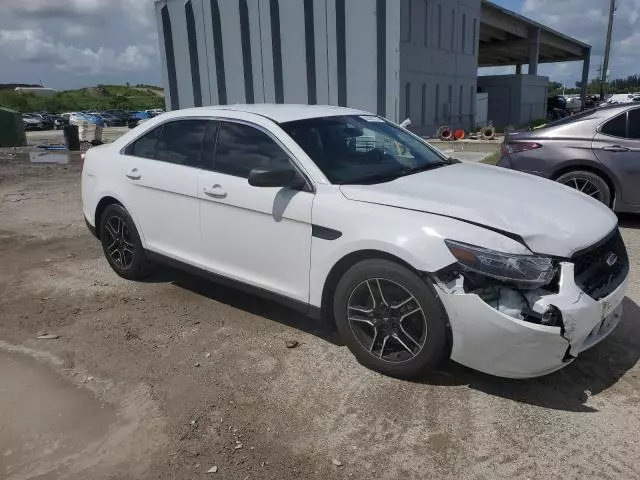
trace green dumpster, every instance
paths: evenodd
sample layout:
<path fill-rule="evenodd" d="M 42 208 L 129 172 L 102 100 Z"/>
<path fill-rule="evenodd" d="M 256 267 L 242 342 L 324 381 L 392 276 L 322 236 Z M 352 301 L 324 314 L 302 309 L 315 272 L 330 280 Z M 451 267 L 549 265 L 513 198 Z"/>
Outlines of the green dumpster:
<path fill-rule="evenodd" d="M 2 107 L 0 107 L 0 147 L 22 146 L 26 146 L 26 138 L 24 130 L 24 126 L 21 113 L 13 110 Z"/>

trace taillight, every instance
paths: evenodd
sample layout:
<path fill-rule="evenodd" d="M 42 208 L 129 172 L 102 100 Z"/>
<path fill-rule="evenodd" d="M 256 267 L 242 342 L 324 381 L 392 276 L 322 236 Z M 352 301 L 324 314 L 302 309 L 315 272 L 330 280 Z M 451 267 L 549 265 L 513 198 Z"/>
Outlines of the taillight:
<path fill-rule="evenodd" d="M 543 147 L 541 144 L 534 142 L 515 142 L 507 145 L 503 146 L 503 154 L 514 154 L 536 149 Z"/>

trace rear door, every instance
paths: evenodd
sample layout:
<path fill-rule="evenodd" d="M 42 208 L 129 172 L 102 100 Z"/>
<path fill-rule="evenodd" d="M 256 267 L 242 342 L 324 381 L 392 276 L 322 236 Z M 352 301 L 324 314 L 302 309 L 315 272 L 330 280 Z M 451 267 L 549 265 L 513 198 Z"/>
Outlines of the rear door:
<path fill-rule="evenodd" d="M 200 202 L 200 226 L 202 237 L 202 255 L 208 270 L 239 281 L 271 291 L 304 303 L 308 303 L 311 242 L 312 235 L 311 216 L 314 193 L 278 187 L 253 187 L 247 181 L 252 168 L 295 168 L 292 157 L 278 141 L 264 130 L 254 125 L 224 120 L 219 128 L 213 162 L 203 166 L 198 182 L 198 195 Z"/>
<path fill-rule="evenodd" d="M 636 188 L 640 183 L 640 108 L 634 108 L 615 117 L 603 124 L 594 138 L 592 146 L 595 154 L 601 162 L 607 166 L 610 171 L 614 172 L 620 184 L 625 186 L 620 193 L 623 201 L 631 205 L 640 205 L 640 188 Z"/>
<path fill-rule="evenodd" d="M 199 170 L 202 155 L 210 154 L 210 148 L 203 148 L 208 133 L 215 122 L 203 119 L 184 119 L 169 122 L 156 127 L 125 148 L 126 160 L 122 174 L 125 180 L 126 206 L 132 214 L 149 250 L 180 260 L 195 263 L 200 241 L 197 191 Z"/>

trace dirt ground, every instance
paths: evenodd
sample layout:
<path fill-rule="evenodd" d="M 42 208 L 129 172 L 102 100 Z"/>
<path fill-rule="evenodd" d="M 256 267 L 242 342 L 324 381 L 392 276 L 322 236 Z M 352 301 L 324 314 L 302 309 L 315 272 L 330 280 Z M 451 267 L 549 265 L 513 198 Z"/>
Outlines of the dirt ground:
<path fill-rule="evenodd" d="M 560 372 L 536 380 L 516 381 L 494 378 L 451 363 L 422 382 L 406 382 L 385 377 L 361 367 L 335 337 L 332 330 L 273 303 L 166 269 L 144 284 L 122 280 L 109 269 L 98 243 L 85 228 L 80 206 L 79 167 L 76 157 L 68 165 L 37 165 L 24 162 L 24 153 L 0 152 L 0 478 L 10 480 L 35 479 L 121 480 L 170 479 L 353 479 L 640 478 L 640 366 L 640 269 L 640 217 L 621 218 L 632 264 L 631 281 L 621 324 L 611 337 Z M 58 339 L 36 339 L 42 333 L 58 335 Z M 288 339 L 299 342 L 298 348 L 286 349 Z M 205 473 L 215 465 L 217 473 Z"/>

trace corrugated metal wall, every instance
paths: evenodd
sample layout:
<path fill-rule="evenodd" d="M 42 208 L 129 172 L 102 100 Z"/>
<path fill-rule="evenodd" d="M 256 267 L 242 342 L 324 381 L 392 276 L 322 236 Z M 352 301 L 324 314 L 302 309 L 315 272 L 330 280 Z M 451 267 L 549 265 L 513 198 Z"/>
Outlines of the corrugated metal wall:
<path fill-rule="evenodd" d="M 398 96 L 400 92 L 399 55 L 400 29 L 400 1 L 389 0 L 158 0 L 156 7 L 163 73 L 168 110 L 202 105 L 263 102 L 325 104 L 352 106 L 379 113 L 398 121 Z"/>
<path fill-rule="evenodd" d="M 411 129 L 423 135 L 432 135 L 440 125 L 446 124 L 452 127 L 461 127 L 469 130 L 474 124 L 477 77 L 477 66 L 480 23 L 481 0 L 401 0 L 400 81 L 400 118 L 410 117 L 412 121 Z"/>

